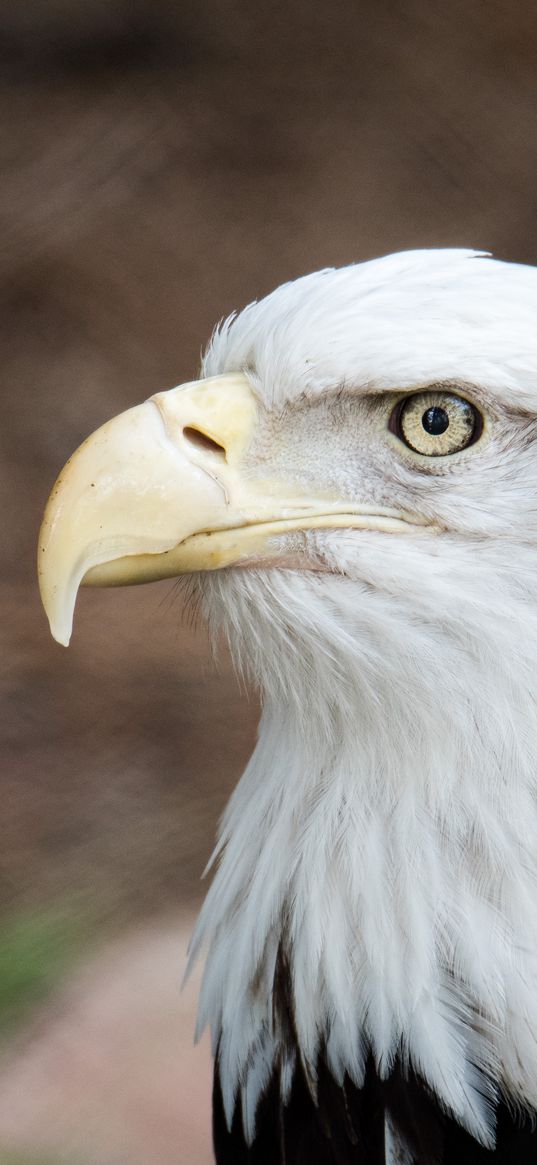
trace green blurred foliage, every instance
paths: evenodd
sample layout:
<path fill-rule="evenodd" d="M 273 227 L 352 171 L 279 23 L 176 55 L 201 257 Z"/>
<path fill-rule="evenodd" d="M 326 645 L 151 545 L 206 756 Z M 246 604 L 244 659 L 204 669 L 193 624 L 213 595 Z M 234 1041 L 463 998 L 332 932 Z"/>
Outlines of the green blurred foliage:
<path fill-rule="evenodd" d="M 87 946 L 87 929 L 67 910 L 50 908 L 44 911 L 0 920 L 0 1033 L 3 1037 L 25 1019 L 33 1007 L 46 998 Z M 0 1156 L 0 1165 L 18 1165 L 18 1159 Z"/>

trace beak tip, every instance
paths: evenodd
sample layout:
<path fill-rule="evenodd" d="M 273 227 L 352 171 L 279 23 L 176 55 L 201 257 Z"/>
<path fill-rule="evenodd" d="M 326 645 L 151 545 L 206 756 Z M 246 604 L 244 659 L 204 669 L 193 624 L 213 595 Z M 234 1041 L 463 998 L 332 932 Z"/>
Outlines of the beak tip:
<path fill-rule="evenodd" d="M 51 628 L 53 637 L 59 645 L 65 648 L 69 648 L 71 635 L 67 634 L 62 635 L 59 633 L 54 633 Z"/>
<path fill-rule="evenodd" d="M 58 596 L 56 591 L 51 594 L 45 592 L 42 586 L 41 591 L 41 598 L 48 621 L 51 635 L 57 643 L 65 647 L 69 646 L 73 628 L 74 600 L 70 603 L 66 599 L 66 595 Z"/>
<path fill-rule="evenodd" d="M 54 640 L 60 645 L 67 648 L 69 646 L 72 632 L 72 619 L 68 624 L 67 620 L 50 618 L 49 621 L 50 632 Z"/>

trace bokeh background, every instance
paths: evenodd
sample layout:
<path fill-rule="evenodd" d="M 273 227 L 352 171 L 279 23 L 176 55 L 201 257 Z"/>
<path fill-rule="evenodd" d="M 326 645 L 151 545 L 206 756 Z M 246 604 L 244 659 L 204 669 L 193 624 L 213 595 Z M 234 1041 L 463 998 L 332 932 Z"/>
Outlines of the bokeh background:
<path fill-rule="evenodd" d="M 2 834 L 0 854 L 0 1165 L 210 1165 L 208 1048 L 191 1048 L 196 983 L 180 996 L 185 947 L 218 817 L 256 737 L 257 698 L 240 692 L 225 652 L 215 670 L 202 629 L 188 623 L 176 585 L 81 594 L 73 645 L 67 653 L 50 639 L 34 582 L 35 546 L 41 511 L 57 471 L 86 434 L 118 411 L 196 374 L 201 347 L 219 318 L 284 281 L 321 266 L 345 264 L 399 248 L 469 244 L 518 261 L 537 262 L 537 9 L 532 0 L 169 0 L 12 0 L 0 6 L 2 180 L 0 185 L 2 526 Z"/>

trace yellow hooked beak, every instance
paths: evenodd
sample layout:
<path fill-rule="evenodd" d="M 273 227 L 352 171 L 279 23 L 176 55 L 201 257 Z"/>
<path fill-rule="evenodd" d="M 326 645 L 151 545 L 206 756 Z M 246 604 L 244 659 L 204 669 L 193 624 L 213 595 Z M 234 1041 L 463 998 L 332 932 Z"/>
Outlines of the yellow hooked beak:
<path fill-rule="evenodd" d="M 199 380 L 156 395 L 103 425 L 80 446 L 61 472 L 48 502 L 39 538 L 38 567 L 41 596 L 54 638 L 68 646 L 79 585 L 124 585 L 150 581 L 199 570 L 211 570 L 246 561 L 274 557 L 274 535 L 290 530 L 317 527 L 351 526 L 395 531 L 409 528 L 394 512 L 345 504 L 324 491 L 307 492 L 296 483 L 247 475 L 244 458 L 252 439 L 257 412 L 257 402 L 245 375 L 237 374 Z"/>

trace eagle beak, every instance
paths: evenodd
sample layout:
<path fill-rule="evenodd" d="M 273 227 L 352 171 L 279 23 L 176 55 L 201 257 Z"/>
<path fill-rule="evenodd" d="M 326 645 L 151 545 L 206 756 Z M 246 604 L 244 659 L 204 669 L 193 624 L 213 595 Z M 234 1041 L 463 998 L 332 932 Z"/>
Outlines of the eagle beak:
<path fill-rule="evenodd" d="M 49 497 L 39 537 L 38 570 L 41 595 L 54 637 L 66 646 L 69 642 L 77 592 L 80 585 L 123 585 L 152 580 L 202 567 L 202 557 L 184 542 L 197 533 L 231 526 L 241 521 L 241 501 L 237 468 L 250 437 L 256 413 L 255 399 L 244 376 L 236 375 L 189 383 L 155 396 L 104 424 L 79 447 L 62 471 Z"/>
<path fill-rule="evenodd" d="M 61 472 L 48 501 L 39 537 L 38 568 L 41 596 L 54 639 L 68 646 L 77 594 L 80 585 L 112 586 L 146 582 L 200 570 L 210 570 L 274 555 L 274 535 L 290 530 L 315 526 L 372 526 L 372 507 L 350 507 L 325 491 L 305 493 L 297 484 L 245 473 L 244 456 L 252 439 L 258 407 L 247 377 L 238 373 L 196 381 L 159 394 L 106 423 L 81 445 Z M 375 529 L 404 527 L 393 514 L 374 518 Z"/>
<path fill-rule="evenodd" d="M 41 595 L 54 638 L 68 645 L 79 585 L 125 585 L 160 579 L 196 570 L 215 569 L 262 552 L 262 524 L 282 515 L 282 496 L 276 483 L 246 482 L 240 468 L 252 434 L 258 407 L 246 377 L 240 374 L 196 381 L 159 394 L 106 423 L 82 444 L 61 472 L 48 501 L 39 539 L 38 568 Z M 287 496 L 287 505 L 304 512 L 305 500 Z"/>

